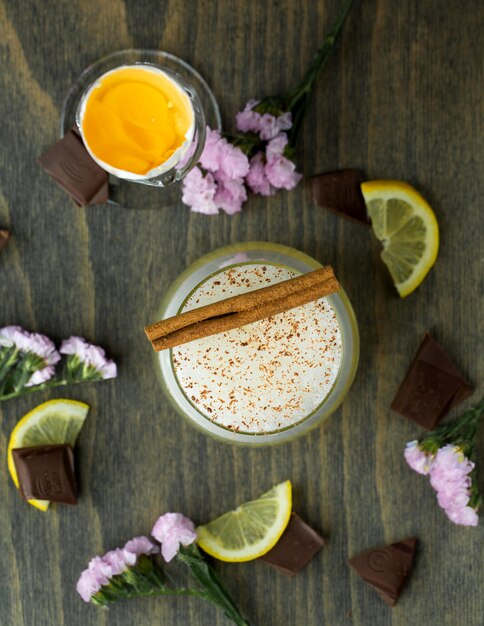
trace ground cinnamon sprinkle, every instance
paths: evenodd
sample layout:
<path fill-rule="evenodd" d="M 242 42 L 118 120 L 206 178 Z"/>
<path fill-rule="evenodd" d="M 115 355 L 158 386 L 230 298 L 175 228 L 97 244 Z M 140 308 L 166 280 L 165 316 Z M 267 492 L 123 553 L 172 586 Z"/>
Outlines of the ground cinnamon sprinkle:
<path fill-rule="evenodd" d="M 197 340 L 174 348 L 172 353 L 175 372 L 182 388 L 190 390 L 189 396 L 200 411 L 212 420 L 238 432 L 270 432 L 296 423 L 317 408 L 332 387 L 340 367 L 342 347 L 341 333 L 335 313 L 325 299 L 309 303 L 281 314 L 227 332 Z M 242 293 L 295 276 L 294 272 L 280 266 L 248 264 L 225 270 L 207 280 L 189 299 L 184 310 L 217 301 L 221 298 Z"/>

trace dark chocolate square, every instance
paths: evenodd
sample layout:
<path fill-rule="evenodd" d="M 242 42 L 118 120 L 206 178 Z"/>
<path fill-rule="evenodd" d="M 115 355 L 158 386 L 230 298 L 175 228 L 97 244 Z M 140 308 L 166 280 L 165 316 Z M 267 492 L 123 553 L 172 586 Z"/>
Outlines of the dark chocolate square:
<path fill-rule="evenodd" d="M 384 602 L 392 607 L 396 604 L 411 571 L 418 541 L 416 538 L 409 538 L 398 542 L 361 553 L 350 559 L 349 563 L 362 578 L 375 589 Z"/>
<path fill-rule="evenodd" d="M 258 559 L 266 563 L 285 575 L 293 576 L 300 572 L 323 546 L 324 542 L 323 538 L 300 518 L 296 513 L 292 513 L 290 520 L 286 529 L 276 545 L 267 553 Z"/>
<path fill-rule="evenodd" d="M 464 379 L 459 371 L 437 342 L 427 333 L 423 340 L 397 393 L 391 405 L 392 409 L 428 430 L 432 430 L 444 416 L 449 411 L 472 393 L 473 389 Z"/>
<path fill-rule="evenodd" d="M 60 140 L 40 157 L 39 161 L 42 166 L 54 179 L 74 200 L 78 205 L 82 206 L 106 202 L 109 196 L 107 172 L 100 167 L 92 158 L 84 146 L 77 129 L 70 129 L 61 140 Z"/>
<path fill-rule="evenodd" d="M 363 224 L 369 226 L 370 222 L 363 196 L 361 190 L 361 184 L 365 179 L 361 171 L 354 169 L 347 169 L 318 175 L 311 177 L 311 189 L 313 200 L 317 205 L 334 211 L 343 217 Z"/>
<path fill-rule="evenodd" d="M 74 455 L 71 447 L 66 444 L 40 446 L 16 449 L 12 450 L 13 457 L 18 477 L 21 494 L 27 500 L 36 499 L 73 504 L 77 504 L 77 489 L 74 470 Z"/>

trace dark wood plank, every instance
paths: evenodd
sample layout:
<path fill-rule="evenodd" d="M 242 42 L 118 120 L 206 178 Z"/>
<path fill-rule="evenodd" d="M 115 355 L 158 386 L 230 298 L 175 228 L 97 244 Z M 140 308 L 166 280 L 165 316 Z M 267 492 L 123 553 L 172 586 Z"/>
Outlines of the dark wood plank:
<path fill-rule="evenodd" d="M 0 0 L 0 226 L 10 227 L 14 236 L 0 256 L 0 324 L 17 323 L 59 339 L 75 332 L 105 346 L 120 362 L 119 380 L 18 399 L 0 405 L 2 451 L 18 418 L 38 403 L 52 397 L 74 397 L 90 403 L 92 412 L 79 440 L 83 497 L 77 508 L 57 507 L 44 514 L 28 507 L 13 489 L 4 464 L 0 473 L 1 511 L 0 623 L 12 626 L 120 626 L 170 623 L 221 626 L 227 621 L 196 600 L 142 600 L 119 604 L 107 613 L 82 604 L 75 591 L 76 579 L 92 555 L 119 545 L 132 535 L 148 532 L 154 519 L 165 510 L 179 510 L 202 522 L 288 477 L 294 481 L 296 509 L 329 539 L 328 547 L 295 580 L 288 580 L 259 564 L 216 566 L 253 625 L 405 626 L 412 624 L 475 626 L 481 625 L 483 572 L 477 557 L 482 550 L 482 531 L 455 527 L 445 520 L 426 481 L 406 469 L 401 453 L 405 442 L 419 434 L 411 424 L 389 413 L 390 401 L 425 330 L 431 328 L 481 394 L 483 369 L 480 276 L 482 170 L 482 78 L 481 63 L 483 9 L 478 0 L 437 2 L 356 2 L 336 51 L 321 77 L 305 124 L 298 158 L 305 175 L 345 167 L 362 167 L 370 177 L 405 179 L 422 191 L 436 210 L 443 242 L 438 263 L 420 289 L 403 302 L 395 294 L 369 232 L 313 206 L 306 181 L 294 192 L 267 199 L 252 198 L 238 217 L 193 215 L 181 206 L 139 211 L 100 207 L 78 210 L 40 170 L 35 158 L 57 138 L 61 100 L 78 72 L 102 55 L 126 47 L 161 48 L 185 58 L 205 75 L 218 97 L 227 126 L 247 98 L 287 90 L 303 72 L 337 11 L 337 2 L 279 0 L 270 2 L 124 0 L 47 2 Z M 302 439 L 278 448 L 250 450 L 226 446 L 207 439 L 175 415 L 159 389 L 152 352 L 142 327 L 155 318 L 164 291 L 186 265 L 219 245 L 256 239 L 269 240 L 296 247 L 335 267 L 355 307 L 361 329 L 362 353 L 357 379 L 345 403 L 323 427 Z M 414 534 L 421 538 L 421 552 L 408 589 L 393 612 L 349 570 L 346 558 L 357 551 Z"/>

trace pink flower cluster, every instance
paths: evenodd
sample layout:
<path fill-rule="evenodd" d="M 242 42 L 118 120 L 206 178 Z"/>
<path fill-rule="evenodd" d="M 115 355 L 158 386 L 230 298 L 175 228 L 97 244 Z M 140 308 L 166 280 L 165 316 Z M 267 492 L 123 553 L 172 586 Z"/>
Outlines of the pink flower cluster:
<path fill-rule="evenodd" d="M 471 497 L 472 480 L 470 474 L 476 465 L 466 457 L 460 448 L 452 444 L 448 444 L 440 448 L 435 455 L 427 453 L 419 446 L 417 440 L 407 443 L 404 453 L 406 461 L 413 470 L 421 474 L 429 475 L 431 484 L 437 493 L 437 499 L 439 504 L 444 510 L 450 520 L 456 524 L 470 526 L 478 526 L 478 516 L 476 510 L 468 505 Z"/>
<path fill-rule="evenodd" d="M 262 114 L 258 113 L 255 109 L 259 102 L 258 100 L 249 100 L 243 111 L 236 114 L 236 121 L 238 130 L 245 132 L 253 132 L 258 134 L 261 139 L 266 140 L 270 140 L 281 134 L 282 131 L 289 130 L 292 126 L 292 116 L 290 112 L 286 112 L 276 117 L 268 113 Z"/>
<path fill-rule="evenodd" d="M 102 557 L 96 556 L 90 561 L 87 569 L 82 572 L 76 587 L 77 591 L 85 602 L 89 602 L 94 595 L 104 586 L 109 584 L 110 580 L 113 576 L 120 575 L 130 567 L 135 566 L 139 556 L 143 554 L 148 555 L 159 553 L 159 548 L 146 537 L 141 536 L 134 538 L 126 543 L 124 547 L 109 551 Z"/>
<path fill-rule="evenodd" d="M 468 505 L 471 496 L 470 489 L 473 481 L 469 475 L 475 467 L 474 463 L 467 458 L 459 447 L 449 444 L 438 450 L 430 469 L 430 483 L 437 493 L 438 503 L 444 510 L 450 520 L 456 524 L 474 526 L 478 526 L 478 516 L 476 511 Z"/>
<path fill-rule="evenodd" d="M 423 451 L 419 446 L 417 440 L 408 442 L 404 451 L 404 455 L 407 462 L 410 467 L 419 474 L 426 475 L 428 474 L 433 460 L 433 456 Z"/>
<path fill-rule="evenodd" d="M 207 128 L 206 143 L 200 159 L 200 164 L 204 171 L 198 167 L 193 168 L 184 179 L 182 201 L 194 211 L 210 215 L 215 214 L 222 210 L 229 214 L 240 212 L 243 203 L 248 198 L 244 183 L 244 179 L 249 169 L 249 162 L 247 156 L 238 148 L 222 137 L 219 131 Z"/>
<path fill-rule="evenodd" d="M 117 367 L 114 361 L 107 359 L 104 349 L 98 346 L 88 343 L 84 338 L 76 336 L 72 336 L 62 342 L 60 350 L 61 354 L 76 356 L 82 363 L 95 369 L 101 378 L 106 379 L 115 378 L 117 375 Z"/>
<path fill-rule="evenodd" d="M 186 546 L 192 544 L 196 539 L 195 527 L 192 521 L 188 518 L 179 513 L 166 513 L 157 520 L 152 530 L 152 535 L 161 545 L 161 552 L 163 557 L 166 562 L 170 562 L 175 557 L 179 550 L 181 545 Z"/>
<path fill-rule="evenodd" d="M 127 542 L 123 548 L 117 548 L 108 552 L 103 557 L 96 556 L 88 563 L 88 568 L 81 573 L 76 589 L 85 602 L 89 602 L 93 596 L 105 586 L 110 584 L 111 578 L 122 574 L 130 568 L 135 567 L 140 555 L 152 555 L 160 553 L 160 546 L 144 536 L 138 536 Z M 152 530 L 152 535 L 161 545 L 161 553 L 166 562 L 170 562 L 176 555 L 182 545 L 187 546 L 194 542 L 196 538 L 195 526 L 191 520 L 179 513 L 166 513 L 158 519 Z"/>
<path fill-rule="evenodd" d="M 57 351 L 55 345 L 47 336 L 37 333 L 31 333 L 18 326 L 8 326 L 0 329 L 0 346 L 8 348 L 15 347 L 21 352 L 34 355 L 43 361 L 44 365 L 35 371 L 27 382 L 25 386 L 28 387 L 40 384 L 52 378 L 55 372 L 54 365 L 62 358 Z"/>
<path fill-rule="evenodd" d="M 277 190 L 282 189 L 290 190 L 297 186 L 302 177 L 296 170 L 294 162 L 284 156 L 284 151 L 288 141 L 287 135 L 283 133 L 268 141 L 264 152 L 258 152 L 250 159 L 250 169 L 246 177 L 246 181 L 251 190 L 255 193 L 265 196 L 273 195 Z"/>
<path fill-rule="evenodd" d="M 257 149 L 249 160 L 241 148 L 222 137 L 219 131 L 207 128 L 206 142 L 198 166 L 191 170 L 183 180 L 183 188 L 182 201 L 196 212 L 212 215 L 222 210 L 231 215 L 239 212 L 247 198 L 246 184 L 254 193 L 266 196 L 272 195 L 279 189 L 291 190 L 298 184 L 302 177 L 296 170 L 295 163 L 284 154 L 289 140 L 285 131 L 292 127 L 291 112 L 286 112 L 276 117 L 268 113 L 260 114 L 254 108 L 259 102 L 255 100 L 250 100 L 244 110 L 237 114 L 237 128 L 244 133 L 255 133 L 258 137 L 246 135 L 247 141 L 251 148 L 247 149 L 248 154 Z"/>

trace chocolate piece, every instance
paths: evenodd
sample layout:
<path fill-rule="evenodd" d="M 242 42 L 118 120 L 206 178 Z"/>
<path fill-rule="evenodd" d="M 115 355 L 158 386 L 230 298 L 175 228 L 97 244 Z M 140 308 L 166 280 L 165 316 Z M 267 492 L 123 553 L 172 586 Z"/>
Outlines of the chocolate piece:
<path fill-rule="evenodd" d="M 354 169 L 348 169 L 316 175 L 311 178 L 311 188 L 313 200 L 317 205 L 330 209 L 346 218 L 369 226 L 370 223 L 360 185 L 365 179 L 361 171 Z"/>
<path fill-rule="evenodd" d="M 297 514 L 293 512 L 287 527 L 283 534 L 275 546 L 267 553 L 259 559 L 270 565 L 280 572 L 289 576 L 293 576 L 302 570 L 323 546 L 324 542 L 323 538 L 302 520 Z"/>
<path fill-rule="evenodd" d="M 109 199 L 108 174 L 92 158 L 86 149 L 76 128 L 71 128 L 64 137 L 42 155 L 39 159 L 40 164 L 54 179 L 74 200 L 80 206 L 103 203 Z"/>
<path fill-rule="evenodd" d="M 464 379 L 459 371 L 437 342 L 427 332 L 391 405 L 392 409 L 402 415 L 414 421 L 427 430 L 432 430 L 447 412 L 473 393 L 473 389 Z"/>
<path fill-rule="evenodd" d="M 10 233 L 8 230 L 4 229 L 0 229 L 0 251 L 5 246 L 10 237 Z"/>
<path fill-rule="evenodd" d="M 74 455 L 71 447 L 65 443 L 57 445 L 51 445 L 22 448 L 12 450 L 13 457 L 18 477 L 21 494 L 26 500 L 37 499 L 73 504 L 77 504 L 77 489 L 74 471 Z"/>
<path fill-rule="evenodd" d="M 364 552 L 350 559 L 349 563 L 364 580 L 371 585 L 388 605 L 394 607 L 400 595 L 411 570 L 418 540 L 414 538 L 408 538 L 392 544 Z"/>

